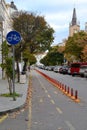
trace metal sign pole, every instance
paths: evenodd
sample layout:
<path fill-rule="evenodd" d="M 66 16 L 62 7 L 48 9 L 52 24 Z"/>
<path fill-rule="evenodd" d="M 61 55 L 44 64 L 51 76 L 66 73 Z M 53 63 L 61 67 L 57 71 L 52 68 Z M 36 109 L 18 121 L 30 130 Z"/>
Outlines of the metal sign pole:
<path fill-rule="evenodd" d="M 13 55 L 13 100 L 15 101 L 16 100 L 15 95 L 15 49 L 14 45 L 12 45 Z"/>
<path fill-rule="evenodd" d="M 11 31 L 6 35 L 6 39 L 8 43 L 12 45 L 13 55 L 13 67 L 12 65 L 13 69 L 13 100 L 15 101 L 16 100 L 15 95 L 15 49 L 14 45 L 18 44 L 21 40 L 21 36 L 20 33 L 14 30 L 15 31 Z"/>

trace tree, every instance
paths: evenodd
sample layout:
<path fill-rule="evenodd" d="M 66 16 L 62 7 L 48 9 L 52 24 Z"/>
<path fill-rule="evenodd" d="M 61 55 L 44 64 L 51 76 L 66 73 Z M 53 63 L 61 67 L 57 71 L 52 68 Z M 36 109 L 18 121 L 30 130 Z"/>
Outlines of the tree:
<path fill-rule="evenodd" d="M 87 61 L 87 45 L 85 45 L 85 46 L 82 52 L 83 52 L 83 53 L 82 57 L 84 61 Z"/>
<path fill-rule="evenodd" d="M 14 18 L 13 21 L 13 28 L 19 32 L 20 32 L 23 40 L 22 39 L 21 46 L 21 50 L 24 50 L 26 47 L 27 46 L 29 47 L 30 53 L 34 53 L 39 51 L 41 52 L 46 50 L 49 49 L 49 48 L 52 43 L 54 39 L 53 35 L 54 31 L 47 23 L 44 18 L 43 16 L 39 16 L 34 14 L 35 13 L 21 12 L 20 12 L 18 17 Z M 20 46 L 19 47 L 20 49 Z"/>
<path fill-rule="evenodd" d="M 69 37 L 66 43 L 65 48 L 65 53 L 67 57 L 67 53 L 68 55 L 72 55 L 70 56 L 75 58 L 74 59 L 79 61 L 83 61 L 82 55 L 84 54 L 82 53 L 85 45 L 87 44 L 87 33 L 84 32 L 84 31 L 80 31 L 82 32 L 79 32 L 75 34 L 74 35 L 73 37 Z"/>
<path fill-rule="evenodd" d="M 34 54 L 40 52 L 42 52 L 50 48 L 51 45 L 54 39 L 53 35 L 54 31 L 47 23 L 44 18 L 43 16 L 39 16 L 33 13 L 30 13 L 25 11 L 21 11 L 20 13 L 19 11 L 19 16 L 14 18 L 13 21 L 13 27 L 16 31 L 20 32 L 20 33 L 22 37 L 22 40 L 19 45 L 18 43 L 15 47 L 15 59 L 17 63 L 17 71 L 19 76 L 19 72 L 18 63 L 21 59 L 21 55 L 26 48 L 30 52 L 28 53 Z M 23 61 L 26 62 L 26 61 L 27 60 Z M 18 80 L 19 82 L 19 77 Z"/>
<path fill-rule="evenodd" d="M 3 59 L 3 64 L 2 62 L 1 66 L 3 69 L 3 71 L 5 71 L 7 78 L 9 86 L 9 93 L 12 94 L 12 83 L 13 73 L 12 69 L 13 71 L 12 66 L 12 59 L 13 58 L 9 57 L 9 47 L 7 43 L 6 42 L 5 40 L 2 45 L 2 49 Z"/>
<path fill-rule="evenodd" d="M 64 60 L 63 53 L 55 52 L 48 52 L 48 53 L 44 58 L 40 60 L 40 62 L 47 66 L 48 65 L 61 65 L 62 64 Z"/>
<path fill-rule="evenodd" d="M 25 71 L 28 63 L 29 66 L 36 63 L 36 59 L 34 55 L 30 53 L 27 49 L 25 49 L 22 56 L 23 56 L 24 64 L 23 71 Z"/>
<path fill-rule="evenodd" d="M 13 74 L 12 63 L 12 58 L 11 57 L 7 57 L 5 60 L 5 67 L 6 75 L 8 80 L 9 86 L 9 91 L 11 95 L 12 93 L 12 84 L 13 80 L 12 82 L 13 78 Z"/>

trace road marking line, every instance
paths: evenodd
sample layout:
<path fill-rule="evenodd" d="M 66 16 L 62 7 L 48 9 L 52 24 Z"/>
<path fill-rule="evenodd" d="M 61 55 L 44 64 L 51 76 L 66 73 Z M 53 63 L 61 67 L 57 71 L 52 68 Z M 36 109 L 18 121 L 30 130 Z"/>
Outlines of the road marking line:
<path fill-rule="evenodd" d="M 71 130 L 76 130 L 73 126 L 69 121 L 65 121 L 65 122 L 69 128 Z"/>
<path fill-rule="evenodd" d="M 54 94 L 58 94 L 55 90 L 54 93 Z"/>
<path fill-rule="evenodd" d="M 48 97 L 51 98 L 51 97 L 48 93 Z"/>
<path fill-rule="evenodd" d="M 29 117 L 28 126 L 28 130 L 30 130 L 31 126 L 31 119 L 32 115 L 31 104 L 31 100 L 30 98 L 29 105 L 29 112 L 28 119 Z"/>
<path fill-rule="evenodd" d="M 7 114 L 3 116 L 2 116 L 0 120 L 0 124 L 1 123 L 8 117 L 8 114 Z"/>
<path fill-rule="evenodd" d="M 61 109 L 58 107 L 56 107 L 56 109 L 61 115 L 63 113 Z"/>
<path fill-rule="evenodd" d="M 32 92 L 30 91 L 30 94 L 29 95 L 30 98 L 29 98 L 28 119 L 30 120 L 28 121 L 28 129 L 27 130 L 31 130 L 31 119 L 32 119 L 32 97 L 31 96 L 32 96 Z M 31 81 L 29 81 L 29 84 L 31 88 Z M 32 79 L 29 79 L 32 80 Z M 31 78 L 31 77 L 30 77 Z"/>
<path fill-rule="evenodd" d="M 47 89 L 46 91 L 45 89 L 45 93 L 48 93 Z"/>
<path fill-rule="evenodd" d="M 38 78 L 37 78 L 41 85 L 41 87 L 43 87 L 45 91 L 45 93 L 48 93 L 48 92 L 45 88 L 44 86 Z M 56 107 L 56 109 L 61 115 L 63 113 L 60 108 Z M 55 104 L 54 100 L 49 100 L 53 103 L 51 104 Z M 49 99 L 51 96 L 48 94 Z M 57 94 L 56 91 L 55 93 Z"/>
<path fill-rule="evenodd" d="M 37 76 L 37 78 L 41 86 L 45 91 L 45 93 L 49 93 L 48 92 L 43 84 Z"/>
<path fill-rule="evenodd" d="M 40 103 L 44 102 L 43 101 L 42 97 L 40 100 Z"/>
<path fill-rule="evenodd" d="M 58 130 L 63 130 L 62 127 L 59 127 Z"/>
<path fill-rule="evenodd" d="M 52 104 L 55 104 L 54 100 L 51 100 Z"/>

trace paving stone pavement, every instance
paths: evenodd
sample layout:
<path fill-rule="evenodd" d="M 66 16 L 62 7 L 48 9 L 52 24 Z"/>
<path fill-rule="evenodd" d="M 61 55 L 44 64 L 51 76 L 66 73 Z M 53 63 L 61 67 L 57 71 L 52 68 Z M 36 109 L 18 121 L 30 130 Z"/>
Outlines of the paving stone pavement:
<path fill-rule="evenodd" d="M 26 101 L 27 92 L 29 80 L 29 76 L 28 78 L 27 76 L 26 81 L 25 83 L 19 83 L 15 82 L 15 92 L 21 95 L 18 97 L 17 96 L 15 102 L 13 98 L 14 97 L 6 97 L 0 96 L 0 114 L 7 113 L 5 112 L 15 111 L 15 110 L 20 108 L 23 107 Z M 7 80 L 5 79 L 6 80 L 0 79 L 0 94 L 7 93 L 9 93 L 8 84 Z"/>

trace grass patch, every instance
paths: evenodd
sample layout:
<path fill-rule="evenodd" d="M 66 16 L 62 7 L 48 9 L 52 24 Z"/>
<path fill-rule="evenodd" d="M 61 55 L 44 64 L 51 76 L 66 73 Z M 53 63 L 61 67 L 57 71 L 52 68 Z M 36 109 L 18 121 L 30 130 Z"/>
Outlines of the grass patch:
<path fill-rule="evenodd" d="M 7 97 L 11 97 L 15 96 L 16 97 L 20 97 L 20 94 L 16 93 L 13 94 L 15 95 L 8 93 L 3 93 L 5 94 L 0 94 L 0 96 Z"/>

